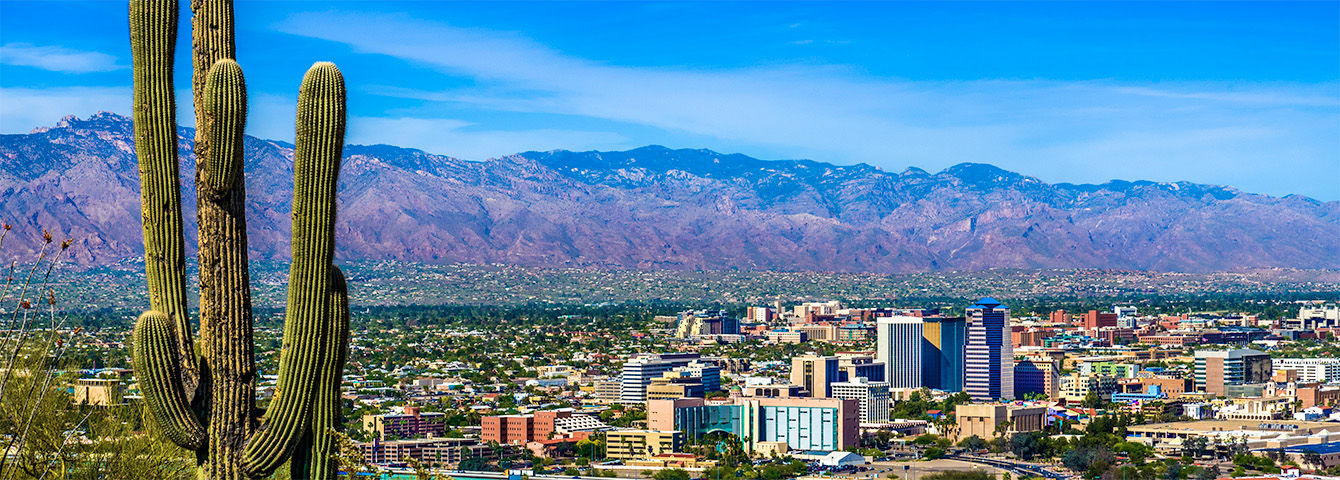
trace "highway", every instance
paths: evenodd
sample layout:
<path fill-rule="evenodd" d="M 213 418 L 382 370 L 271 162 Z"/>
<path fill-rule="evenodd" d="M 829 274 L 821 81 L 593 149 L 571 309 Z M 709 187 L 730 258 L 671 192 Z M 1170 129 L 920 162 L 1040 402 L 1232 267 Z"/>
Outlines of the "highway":
<path fill-rule="evenodd" d="M 1042 466 L 1025 463 L 999 459 L 980 457 L 965 455 L 948 455 L 944 458 L 987 465 L 1011 471 L 1023 476 L 1033 476 L 1040 477 L 1051 480 L 1067 480 L 1070 476 L 1052 471 Z"/>

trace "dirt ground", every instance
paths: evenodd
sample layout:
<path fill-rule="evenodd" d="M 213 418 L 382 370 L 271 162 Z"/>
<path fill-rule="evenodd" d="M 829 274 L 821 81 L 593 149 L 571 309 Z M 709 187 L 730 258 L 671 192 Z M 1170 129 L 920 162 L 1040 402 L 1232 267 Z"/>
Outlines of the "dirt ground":
<path fill-rule="evenodd" d="M 927 475 L 945 471 L 967 471 L 981 469 L 985 469 L 995 475 L 999 475 L 1007 471 L 983 465 L 955 460 L 947 459 L 939 459 L 935 460 L 911 462 L 876 462 L 867 466 L 869 470 L 852 474 L 844 474 L 845 477 L 862 478 L 887 479 L 890 473 L 895 474 L 898 479 L 905 480 L 917 480 Z M 905 471 L 904 467 L 909 465 L 910 469 Z"/>

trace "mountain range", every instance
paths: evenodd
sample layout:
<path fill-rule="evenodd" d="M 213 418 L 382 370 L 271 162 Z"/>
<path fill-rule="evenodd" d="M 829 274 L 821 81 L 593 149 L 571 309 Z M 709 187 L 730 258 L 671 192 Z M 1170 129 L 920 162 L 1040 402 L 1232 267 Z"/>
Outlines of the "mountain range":
<path fill-rule="evenodd" d="M 1340 269 L 1340 202 L 1324 202 L 1301 196 L 1271 197 L 1224 187 L 1183 182 L 1113 181 L 1101 184 L 1052 184 L 986 164 L 964 163 L 933 173 L 915 168 L 893 173 L 866 164 L 838 165 L 806 160 L 760 160 L 743 155 L 649 146 L 623 152 L 528 152 L 476 162 L 386 145 L 348 145 L 340 183 L 339 261 L 384 260 L 667 269 L 893 272 L 1003 268 L 1099 268 L 1200 272 L 1270 267 Z M 86 119 L 71 117 L 27 134 L 0 135 L 0 220 L 15 225 L 4 245 L 4 257 L 30 254 L 39 244 L 42 228 L 74 241 L 67 258 L 87 267 L 122 262 L 142 256 L 137 166 L 130 118 L 101 112 Z M 289 143 L 246 137 L 249 246 L 253 259 L 280 260 L 288 257 L 293 147 Z M 178 129 L 188 242 L 195 243 L 192 130 Z"/>

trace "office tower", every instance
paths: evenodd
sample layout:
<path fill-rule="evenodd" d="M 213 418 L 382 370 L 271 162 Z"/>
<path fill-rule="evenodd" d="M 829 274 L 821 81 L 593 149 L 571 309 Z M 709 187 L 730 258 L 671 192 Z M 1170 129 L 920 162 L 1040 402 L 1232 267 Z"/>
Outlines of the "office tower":
<path fill-rule="evenodd" d="M 700 358 L 698 354 L 642 354 L 636 355 L 623 365 L 621 377 L 621 388 L 620 403 L 639 403 L 646 401 L 646 391 L 653 379 L 661 376 L 665 373 L 679 367 L 683 367 Z"/>
<path fill-rule="evenodd" d="M 890 419 L 890 407 L 889 384 L 885 382 L 871 382 L 862 377 L 859 377 L 847 382 L 840 382 L 832 384 L 832 393 L 834 398 L 849 399 L 854 399 L 859 401 L 861 423 L 888 423 Z"/>
<path fill-rule="evenodd" d="M 1236 349 L 1221 351 L 1210 351 L 1200 350 L 1195 353 L 1195 365 L 1194 374 L 1197 386 L 1205 392 L 1225 396 L 1229 386 L 1262 383 L 1269 381 L 1272 370 L 1272 362 L 1269 354 L 1251 349 Z"/>
<path fill-rule="evenodd" d="M 981 300 L 966 310 L 968 322 L 965 356 L 964 390 L 976 401 L 1010 400 L 1014 398 L 1013 365 L 1013 348 L 1010 340 L 1009 309 L 990 297 Z"/>
<path fill-rule="evenodd" d="M 839 358 L 835 356 L 825 356 L 805 355 L 792 358 L 791 383 L 804 387 L 811 397 L 824 398 L 831 396 L 831 384 L 841 380 L 840 376 L 841 372 Z"/>
<path fill-rule="evenodd" d="M 963 391 L 964 362 L 967 320 L 962 317 L 924 317 L 923 322 L 923 351 L 922 358 L 923 386 L 944 391 L 954 392 Z"/>
<path fill-rule="evenodd" d="M 884 364 L 875 360 L 873 356 L 847 354 L 839 353 L 840 381 L 853 381 L 858 378 L 863 378 L 869 381 L 876 382 L 880 382 L 885 381 L 886 368 Z"/>
<path fill-rule="evenodd" d="M 906 316 L 880 317 L 877 322 L 877 359 L 885 364 L 886 370 L 885 380 L 891 388 L 922 388 L 923 344 L 924 339 L 922 318 Z"/>
<path fill-rule="evenodd" d="M 1060 373 L 1055 361 L 1048 359 L 1028 359 L 1017 362 L 1014 366 L 1015 398 L 1023 398 L 1029 394 L 1043 395 L 1048 399 L 1054 401 L 1060 398 Z"/>

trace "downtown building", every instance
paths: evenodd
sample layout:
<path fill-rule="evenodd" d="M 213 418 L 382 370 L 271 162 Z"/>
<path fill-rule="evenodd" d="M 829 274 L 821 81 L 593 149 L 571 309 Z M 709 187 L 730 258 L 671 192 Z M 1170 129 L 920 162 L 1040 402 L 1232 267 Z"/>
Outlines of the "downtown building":
<path fill-rule="evenodd" d="M 859 401 L 860 417 L 860 422 L 882 424 L 890 422 L 890 414 L 891 406 L 888 382 L 872 382 L 863 377 L 859 377 L 851 381 L 834 383 L 831 387 L 833 398 L 852 399 Z"/>
<path fill-rule="evenodd" d="M 620 378 L 620 395 L 619 402 L 629 404 L 646 402 L 647 397 L 647 389 L 654 379 L 662 377 L 666 373 L 681 367 L 685 367 L 701 358 L 699 354 L 693 353 L 642 354 L 636 355 L 623 365 Z M 704 385 L 714 382 L 705 379 Z M 719 388 L 719 376 L 715 382 Z"/>
<path fill-rule="evenodd" d="M 1335 380 L 1340 380 L 1340 358 L 1273 358 L 1271 367 L 1276 371 L 1292 370 L 1296 372 L 1298 383 L 1325 383 Z"/>
<path fill-rule="evenodd" d="M 922 356 L 923 386 L 934 389 L 951 392 L 963 391 L 963 385 L 967 320 L 963 317 L 924 317 L 923 322 L 923 351 Z"/>
<path fill-rule="evenodd" d="M 877 360 L 885 365 L 886 371 L 885 379 L 890 388 L 921 388 L 923 384 L 923 364 L 924 323 L 922 318 L 906 316 L 880 317 L 877 322 Z"/>
<path fill-rule="evenodd" d="M 982 299 L 967 309 L 967 336 L 965 349 L 964 390 L 976 401 L 1012 400 L 1014 396 L 1014 369 L 1013 352 L 1009 319 L 1009 309 L 990 297 Z"/>
<path fill-rule="evenodd" d="M 1272 361 L 1268 353 L 1246 348 L 1220 351 L 1199 350 L 1195 352 L 1194 377 L 1198 388 L 1205 392 L 1221 396 L 1242 396 L 1234 394 L 1244 385 L 1259 384 L 1269 382 L 1272 372 Z"/>
<path fill-rule="evenodd" d="M 877 360 L 885 365 L 886 373 L 884 380 L 892 388 L 931 388 L 950 392 L 963 390 L 966 328 L 967 323 L 964 318 L 893 316 L 879 318 L 877 325 Z"/>
<path fill-rule="evenodd" d="M 685 398 L 669 400 L 650 400 L 647 405 L 648 429 L 659 431 L 681 431 L 690 443 L 711 432 L 723 432 L 735 435 L 743 441 L 747 450 L 754 451 L 762 442 L 782 442 L 791 450 L 818 451 L 838 451 L 859 445 L 860 407 L 857 399 L 823 398 L 781 398 L 739 397 L 724 403 L 709 402 L 698 398 Z"/>
<path fill-rule="evenodd" d="M 792 358 L 792 368 L 790 373 L 791 383 L 803 387 L 811 397 L 824 398 L 831 396 L 831 385 L 843 380 L 839 356 L 830 356 L 805 355 Z"/>

